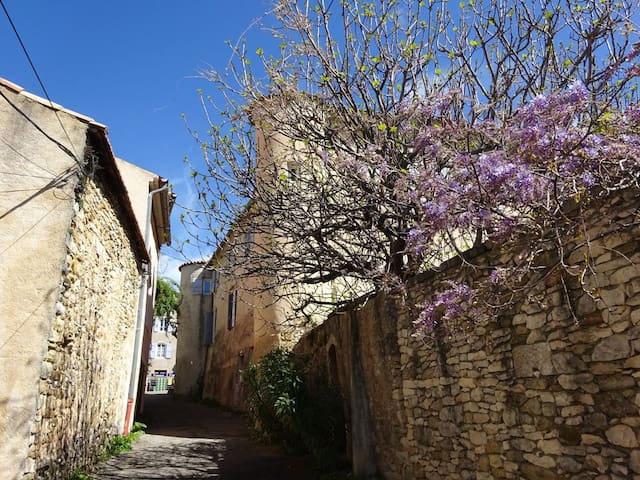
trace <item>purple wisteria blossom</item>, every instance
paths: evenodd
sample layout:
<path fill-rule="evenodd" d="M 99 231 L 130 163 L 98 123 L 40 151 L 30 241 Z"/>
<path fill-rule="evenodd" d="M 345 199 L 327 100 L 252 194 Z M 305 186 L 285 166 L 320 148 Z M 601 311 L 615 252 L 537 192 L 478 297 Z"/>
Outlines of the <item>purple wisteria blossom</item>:
<path fill-rule="evenodd" d="M 425 333 L 436 328 L 463 316 L 468 317 L 476 313 L 473 308 L 477 302 L 477 292 L 467 284 L 453 281 L 445 282 L 447 288 L 435 295 L 433 299 L 423 305 L 423 309 L 418 318 L 414 323 L 416 330 L 420 333 Z"/>
<path fill-rule="evenodd" d="M 461 238 L 478 238 L 478 232 L 498 245 L 508 243 L 544 241 L 542 234 L 551 226 L 567 220 L 562 211 L 577 202 L 587 203 L 600 192 L 627 185 L 640 177 L 640 107 L 633 103 L 624 111 L 612 111 L 596 122 L 590 116 L 590 94 L 583 84 L 577 82 L 564 91 L 536 97 L 500 123 L 493 121 L 466 124 L 459 119 L 449 121 L 446 109 L 468 100 L 455 97 L 455 91 L 446 97 L 420 103 L 416 108 L 428 116 L 422 123 L 413 118 L 417 126 L 413 145 L 416 168 L 398 178 L 395 188 L 396 197 L 412 206 L 419 215 L 407 236 L 407 252 L 419 259 L 441 258 L 442 248 L 452 254 L 470 245 L 458 243 Z M 484 297 L 479 291 L 503 288 L 523 277 L 521 272 L 513 267 L 501 266 L 472 287 L 464 283 L 451 283 L 426 304 L 416 324 L 420 332 L 470 315 Z"/>

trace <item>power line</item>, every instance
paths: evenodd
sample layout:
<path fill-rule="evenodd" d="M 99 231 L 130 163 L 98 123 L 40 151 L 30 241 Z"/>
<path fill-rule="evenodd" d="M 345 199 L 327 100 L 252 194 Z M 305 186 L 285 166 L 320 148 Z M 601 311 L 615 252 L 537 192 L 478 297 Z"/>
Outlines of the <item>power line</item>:
<path fill-rule="evenodd" d="M 33 161 L 23 154 L 18 150 L 10 144 L 7 141 L 0 137 L 0 142 L 4 143 L 6 146 L 16 154 L 28 162 L 45 172 L 50 174 L 50 177 L 41 177 L 43 178 L 47 178 L 51 179 L 55 178 L 56 174 L 50 170 L 44 167 Z"/>
<path fill-rule="evenodd" d="M 0 0 L 0 4 L 8 20 L 25 55 L 40 85 L 47 99 L 52 103 L 48 93 L 40 76 L 22 39 L 15 25 L 10 16 L 9 12 L 4 4 L 3 0 Z"/>
<path fill-rule="evenodd" d="M 0 174 L 5 175 L 9 175 L 25 177 L 36 178 L 42 179 L 46 179 L 48 180 L 53 178 L 51 177 L 47 177 L 39 175 L 28 174 L 18 173 L 14 172 L 0 171 Z"/>
<path fill-rule="evenodd" d="M 72 156 L 78 165 L 82 166 L 79 158 L 72 141 L 58 114 L 58 110 L 55 108 L 53 103 L 44 84 L 26 47 L 5 5 L 3 0 L 0 0 L 0 4 L 5 14 L 22 49 L 25 56 L 28 61 L 45 96 L 49 102 L 52 109 L 53 109 L 57 119 L 73 151 L 73 155 Z"/>
<path fill-rule="evenodd" d="M 66 146 L 51 136 L 46 132 L 17 105 L 12 102 L 1 90 L 0 92 L 0 96 L 4 98 L 9 105 L 26 119 L 30 123 L 41 133 L 52 142 L 54 143 L 68 155 L 76 161 L 80 166 L 78 159 L 70 149 Z M 57 118 L 66 134 L 66 131 L 62 125 L 59 116 Z M 73 144 L 69 138 L 68 133 L 67 136 L 71 144 L 72 149 L 73 148 Z M 57 112 L 54 108 L 54 112 L 57 117 Z"/>

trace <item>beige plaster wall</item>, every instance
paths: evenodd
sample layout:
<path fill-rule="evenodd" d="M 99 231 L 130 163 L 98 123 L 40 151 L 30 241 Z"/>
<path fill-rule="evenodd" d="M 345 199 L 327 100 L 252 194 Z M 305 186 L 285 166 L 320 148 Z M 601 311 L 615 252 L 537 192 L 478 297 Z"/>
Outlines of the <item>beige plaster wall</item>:
<path fill-rule="evenodd" d="M 161 357 L 149 358 L 148 374 L 152 374 L 156 370 L 166 370 L 169 374 L 174 370 L 176 362 L 176 357 L 177 337 L 172 333 L 173 329 L 156 331 L 155 328 L 152 330 L 150 342 L 155 344 L 162 343 L 167 345 L 171 345 L 172 352 L 170 358 Z"/>
<path fill-rule="evenodd" d="M 0 90 L 6 98 L 0 97 L 0 172 L 0 250 L 0 362 L 4 366 L 0 375 L 0 470 L 5 478 L 17 478 L 30 466 L 25 463 L 38 397 L 38 387 L 41 376 L 46 374 L 43 364 L 61 282 L 61 271 L 66 255 L 65 243 L 73 215 L 74 189 L 78 181 L 74 160 L 52 141 L 58 141 L 82 158 L 84 153 L 87 125 L 64 112 L 57 112 L 0 84 Z M 60 122 L 65 126 L 66 134 L 62 129 Z M 47 134 L 39 131 L 34 123 Z"/>
<path fill-rule="evenodd" d="M 197 278 L 211 277 L 211 272 L 206 270 L 203 263 L 190 263 L 180 267 L 181 278 L 180 287 L 182 294 L 182 301 L 179 308 L 178 319 L 177 344 L 177 350 L 175 370 L 176 376 L 175 394 L 185 396 L 199 396 L 201 393 L 206 351 L 206 347 L 203 343 L 204 333 L 204 316 L 206 312 L 211 312 L 211 295 L 193 295 L 192 290 L 192 284 Z"/>
<path fill-rule="evenodd" d="M 164 239 L 156 237 L 153 225 L 155 220 L 152 214 L 150 218 L 151 223 L 148 238 L 147 252 L 150 260 L 146 289 L 146 300 L 144 308 L 144 322 L 139 365 L 136 374 L 138 378 L 138 387 L 134 399 L 136 406 L 136 413 L 141 414 L 143 410 L 143 393 L 145 389 L 145 380 L 149 366 L 149 345 L 151 340 L 153 321 L 153 309 L 158 271 L 160 245 L 164 243 Z M 123 180 L 141 235 L 146 236 L 150 182 L 154 182 L 159 177 L 154 173 L 141 168 L 122 159 L 116 158 L 116 163 Z M 158 196 L 160 192 L 154 196 Z"/>
<path fill-rule="evenodd" d="M 204 381 L 203 398 L 213 400 L 227 407 L 243 410 L 245 394 L 242 379 L 242 371 L 251 360 L 255 361 L 256 357 L 254 350 L 256 339 L 261 346 L 268 341 L 272 347 L 276 342 L 276 337 L 265 330 L 260 332 L 260 336 L 256 337 L 255 332 L 256 308 L 255 299 L 251 293 L 245 289 L 238 279 L 223 275 L 213 297 L 213 307 L 216 317 L 215 335 L 212 343 L 208 347 Z M 229 297 L 234 290 L 237 291 L 236 318 L 235 324 L 231 329 L 228 324 L 229 306 Z"/>

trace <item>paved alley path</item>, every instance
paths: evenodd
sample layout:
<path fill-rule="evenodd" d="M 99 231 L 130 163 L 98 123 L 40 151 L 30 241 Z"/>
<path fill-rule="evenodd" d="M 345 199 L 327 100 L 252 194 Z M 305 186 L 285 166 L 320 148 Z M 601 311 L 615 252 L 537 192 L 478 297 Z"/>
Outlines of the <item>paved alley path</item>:
<path fill-rule="evenodd" d="M 206 479 L 229 480 L 303 480 L 316 478 L 306 457 L 286 456 L 277 448 L 257 443 L 250 438 L 244 419 L 237 415 L 204 405 L 177 400 L 168 395 L 148 395 L 145 399 L 145 415 L 148 419 L 148 430 L 134 446 L 133 451 L 120 454 L 101 464 L 97 473 L 92 476 L 96 480 L 146 480 L 169 479 L 194 480 Z"/>

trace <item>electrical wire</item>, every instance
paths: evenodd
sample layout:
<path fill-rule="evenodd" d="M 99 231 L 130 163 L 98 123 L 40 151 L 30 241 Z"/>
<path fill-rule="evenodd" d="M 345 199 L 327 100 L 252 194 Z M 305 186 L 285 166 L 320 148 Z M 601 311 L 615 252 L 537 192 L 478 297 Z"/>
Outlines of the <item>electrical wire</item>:
<path fill-rule="evenodd" d="M 49 210 L 27 229 L 23 232 L 0 252 L 0 257 L 5 254 L 8 250 L 16 244 L 28 234 L 39 224 L 48 216 L 53 212 L 57 210 L 59 205 L 62 202 L 59 202 Z"/>
<path fill-rule="evenodd" d="M 61 127 L 73 151 L 72 156 L 78 165 L 82 166 L 78 155 L 72 140 L 63 123 L 49 95 L 47 90 L 23 41 L 3 1 L 4 0 L 0 0 L 0 4 L 7 18 L 31 68 L 35 75 L 37 80 L 52 108 Z M 60 142 L 55 142 L 60 146 Z"/>
<path fill-rule="evenodd" d="M 1 175 L 10 175 L 17 176 L 33 178 L 46 179 L 48 180 L 53 178 L 51 177 L 44 176 L 38 175 L 28 174 L 11 172 L 1 171 L 0 172 Z"/>
<path fill-rule="evenodd" d="M 40 177 L 45 178 L 52 179 L 56 177 L 55 173 L 40 165 L 30 159 L 19 151 L 5 140 L 2 138 L 0 138 L 1 142 L 16 154 L 29 163 L 49 174 L 50 174 L 50 177 Z M 31 175 L 35 177 L 37 176 Z"/>
<path fill-rule="evenodd" d="M 74 153 L 66 146 L 51 136 L 40 127 L 40 126 L 15 104 L 0 90 L 0 94 L 7 102 L 11 106 L 19 113 L 41 133 L 47 138 L 54 143 L 69 156 L 74 159 L 81 168 L 82 166 Z M 57 117 L 57 111 L 54 110 L 54 111 Z M 74 145 L 71 143 L 72 149 Z M 60 121 L 59 116 L 58 119 Z"/>

